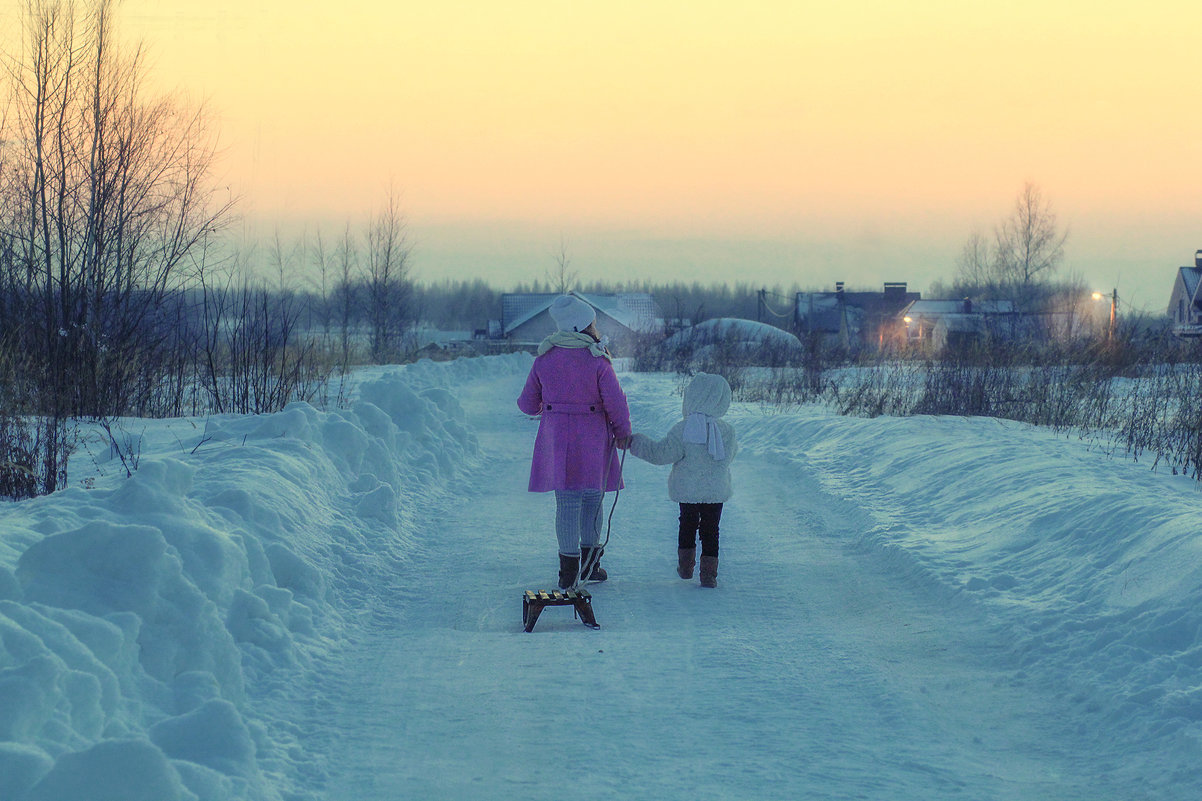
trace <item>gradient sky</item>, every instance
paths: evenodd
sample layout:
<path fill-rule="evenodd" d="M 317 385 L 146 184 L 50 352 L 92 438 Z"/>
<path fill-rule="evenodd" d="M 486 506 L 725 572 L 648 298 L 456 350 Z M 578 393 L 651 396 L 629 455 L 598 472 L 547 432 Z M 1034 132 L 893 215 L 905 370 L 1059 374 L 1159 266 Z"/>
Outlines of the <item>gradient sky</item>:
<path fill-rule="evenodd" d="M 348 220 L 360 221 L 395 183 L 408 219 L 418 279 L 483 277 L 500 286 L 545 277 L 563 241 L 573 269 L 588 277 L 742 281 L 823 288 L 840 279 L 858 287 L 902 280 L 923 291 L 932 279 L 951 279 L 959 248 L 975 228 L 989 233 L 1006 215 L 1025 181 L 1038 184 L 1070 231 L 1063 270 L 1148 308 L 1164 308 L 1175 272 L 1202 244 L 1202 72 L 1198 54 L 1202 3 L 993 0 L 788 2 L 451 0 L 321 3 L 304 0 L 126 0 L 120 7 L 123 34 L 143 40 L 150 54 L 153 85 L 206 99 L 217 116 L 225 151 L 222 168 L 255 226 L 319 226 L 332 233 Z M 6 28 L 20 4 L 0 0 Z"/>

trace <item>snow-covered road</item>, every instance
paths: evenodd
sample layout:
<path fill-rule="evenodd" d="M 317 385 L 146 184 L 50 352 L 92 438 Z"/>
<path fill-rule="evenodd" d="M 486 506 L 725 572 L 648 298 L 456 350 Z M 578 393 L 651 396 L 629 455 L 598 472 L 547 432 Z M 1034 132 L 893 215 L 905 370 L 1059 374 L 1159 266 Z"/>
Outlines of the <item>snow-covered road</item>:
<path fill-rule="evenodd" d="M 104 448 L 83 448 L 72 488 L 45 498 L 0 505 L 0 800 L 16 801 L 437 801 L 441 799 L 870 799 L 874 801 L 1193 801 L 1202 795 L 1202 497 L 1195 482 L 1032 427 L 997 420 L 938 417 L 855 419 L 816 409 L 735 404 L 727 416 L 740 436 L 733 497 L 724 512 L 719 589 L 708 591 L 674 576 L 676 508 L 666 497 L 666 470 L 628 457 L 605 562 L 612 579 L 591 587 L 600 631 L 587 630 L 564 608 L 546 609 L 532 634 L 521 631 L 521 592 L 551 586 L 557 570 L 551 496 L 525 492 L 535 426 L 514 404 L 532 359 L 516 355 L 364 369 L 347 408 L 323 411 L 299 402 L 272 416 L 119 422 L 137 441 L 141 465 L 130 479 Z M 620 372 L 636 430 L 660 436 L 681 414 L 678 376 Z"/>
<path fill-rule="evenodd" d="M 480 442 L 482 458 L 436 508 L 420 510 L 419 552 L 386 593 L 374 630 L 348 655 L 329 799 L 523 799 L 574 796 L 596 799 L 850 799 L 1094 799 L 1110 797 L 1071 722 L 1071 712 L 1049 694 L 1025 685 L 997 631 L 971 606 L 906 581 L 884 559 L 855 545 L 871 521 L 856 502 L 825 493 L 802 462 L 747 441 L 735 467 L 736 493 L 724 517 L 719 590 L 709 591 L 675 577 L 675 506 L 666 499 L 666 470 L 628 458 L 606 562 L 612 580 L 591 587 L 601 631 L 589 631 L 565 608 L 549 608 L 532 634 L 521 632 L 521 590 L 554 586 L 553 499 L 524 491 L 534 426 L 513 407 L 522 374 L 472 382 L 457 395 Z M 624 379 L 637 428 L 659 435 L 679 411 L 672 378 L 631 375 Z"/>

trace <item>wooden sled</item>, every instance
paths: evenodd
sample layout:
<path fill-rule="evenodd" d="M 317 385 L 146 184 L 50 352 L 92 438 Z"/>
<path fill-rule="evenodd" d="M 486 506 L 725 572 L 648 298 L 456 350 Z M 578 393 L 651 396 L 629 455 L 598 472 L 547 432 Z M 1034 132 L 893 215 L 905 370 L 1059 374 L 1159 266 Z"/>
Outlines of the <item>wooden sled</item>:
<path fill-rule="evenodd" d="M 586 590 L 526 590 L 523 597 L 523 622 L 525 632 L 532 632 L 536 623 L 544 608 L 548 606 L 573 606 L 575 615 L 590 629 L 599 629 L 600 627 L 595 618 L 591 604 L 591 596 Z"/>

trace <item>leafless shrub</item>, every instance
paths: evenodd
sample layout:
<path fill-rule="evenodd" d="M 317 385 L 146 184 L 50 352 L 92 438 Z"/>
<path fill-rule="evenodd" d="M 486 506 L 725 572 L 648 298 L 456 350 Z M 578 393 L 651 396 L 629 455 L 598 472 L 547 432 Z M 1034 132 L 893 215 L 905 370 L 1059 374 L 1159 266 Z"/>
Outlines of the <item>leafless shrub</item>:
<path fill-rule="evenodd" d="M 300 310 L 289 293 L 276 293 L 243 279 L 240 283 L 217 287 L 203 286 L 203 341 L 201 352 L 204 367 L 201 379 L 213 411 L 254 414 L 279 410 L 294 400 L 311 400 L 330 379 L 329 362 L 319 361 L 313 340 L 302 335 L 298 325 Z"/>
<path fill-rule="evenodd" d="M 915 413 L 916 399 L 916 383 L 926 365 L 922 363 L 890 360 L 882 360 L 872 364 L 858 366 L 828 374 L 824 382 L 824 391 L 820 397 L 840 414 L 871 417 L 886 415 L 903 416 Z"/>
<path fill-rule="evenodd" d="M 75 426 L 70 420 L 56 420 L 30 413 L 36 402 L 35 386 L 29 379 L 28 360 L 13 347 L 11 338 L 0 338 L 0 499 L 23 499 L 45 494 L 66 483 L 67 459 L 74 448 Z M 46 462 L 52 456 L 55 462 Z"/>

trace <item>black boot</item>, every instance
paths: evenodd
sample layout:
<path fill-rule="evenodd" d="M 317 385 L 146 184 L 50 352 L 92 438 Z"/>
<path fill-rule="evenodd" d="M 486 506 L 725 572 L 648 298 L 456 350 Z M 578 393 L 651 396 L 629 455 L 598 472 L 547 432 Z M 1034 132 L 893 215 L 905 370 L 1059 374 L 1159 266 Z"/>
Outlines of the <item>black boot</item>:
<path fill-rule="evenodd" d="M 581 550 L 582 580 L 597 582 L 607 581 L 607 572 L 600 566 L 600 559 L 603 554 L 603 548 L 582 546 Z"/>
<path fill-rule="evenodd" d="M 558 585 L 560 589 L 568 589 L 576 584 L 580 565 L 580 556 L 567 556 L 559 553 L 559 568 Z"/>

